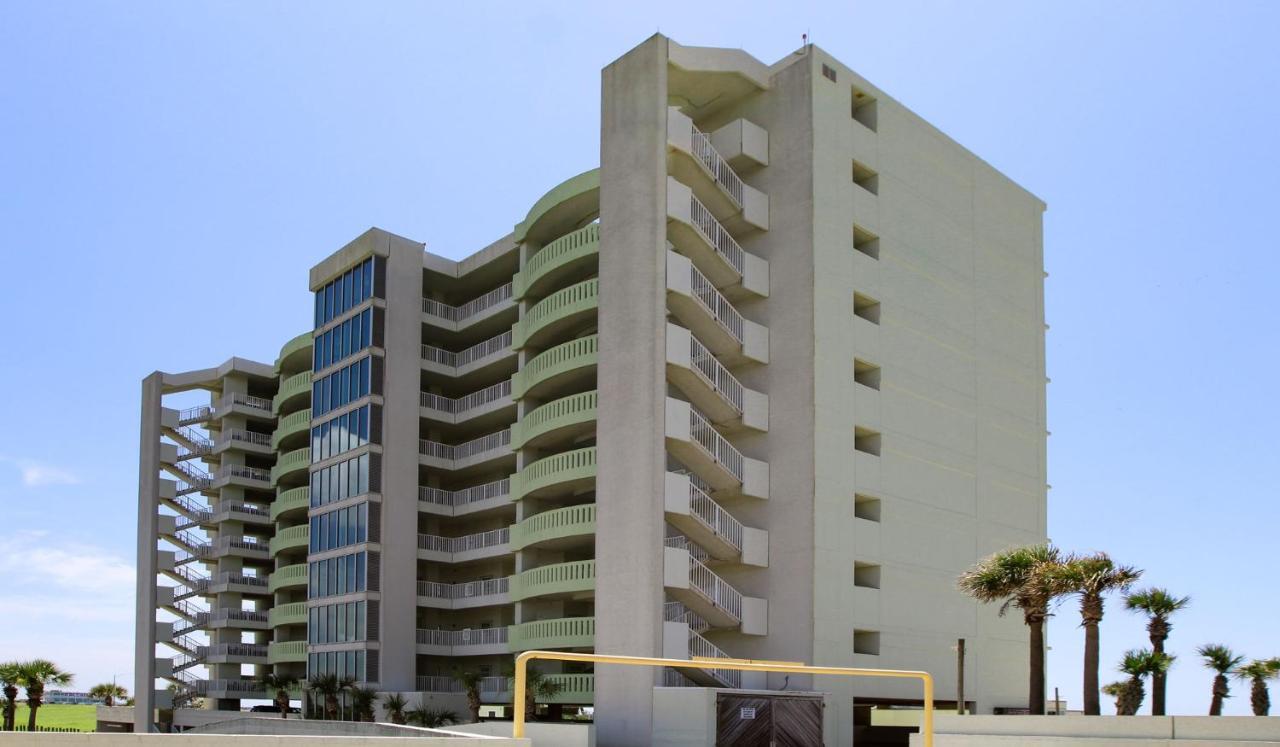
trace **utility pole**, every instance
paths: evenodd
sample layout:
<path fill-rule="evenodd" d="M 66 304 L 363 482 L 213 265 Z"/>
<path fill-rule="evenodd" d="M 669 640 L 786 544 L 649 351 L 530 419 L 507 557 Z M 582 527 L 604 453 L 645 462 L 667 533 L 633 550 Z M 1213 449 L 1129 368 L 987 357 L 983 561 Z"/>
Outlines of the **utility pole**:
<path fill-rule="evenodd" d="M 959 638 L 957 645 L 957 714 L 962 716 L 965 712 L 964 682 L 965 660 L 965 638 Z"/>

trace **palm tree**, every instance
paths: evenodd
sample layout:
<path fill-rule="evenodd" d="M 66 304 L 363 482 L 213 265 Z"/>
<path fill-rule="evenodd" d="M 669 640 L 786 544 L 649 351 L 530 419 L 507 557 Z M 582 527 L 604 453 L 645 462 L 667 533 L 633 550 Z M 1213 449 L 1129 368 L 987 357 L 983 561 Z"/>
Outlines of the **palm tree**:
<path fill-rule="evenodd" d="M 349 689 L 352 699 L 352 706 L 355 720 L 360 721 L 371 722 L 375 720 L 375 704 L 378 698 L 377 690 L 373 688 L 356 686 L 352 685 Z"/>
<path fill-rule="evenodd" d="M 1124 591 L 1141 576 L 1142 571 L 1128 566 L 1117 566 L 1104 552 L 1086 556 L 1070 555 L 1059 564 L 1045 566 L 1043 571 L 1055 591 L 1061 594 L 1075 594 L 1080 596 L 1080 610 L 1085 637 L 1083 677 L 1083 711 L 1085 715 L 1100 715 L 1099 680 L 1099 626 L 1104 614 L 1104 596 L 1111 591 Z"/>
<path fill-rule="evenodd" d="M 1212 697 L 1209 716 L 1221 716 L 1223 703 L 1230 696 L 1228 674 L 1234 671 L 1243 661 L 1245 657 L 1236 654 L 1226 646 L 1219 644 L 1208 644 L 1198 647 L 1197 652 L 1204 660 L 1205 667 L 1216 672 L 1212 688 Z"/>
<path fill-rule="evenodd" d="M 33 733 L 36 729 L 37 712 L 42 704 L 45 687 L 49 685 L 66 686 L 73 680 L 73 674 L 60 670 L 53 662 L 43 659 L 36 659 L 19 663 L 17 672 L 19 683 L 26 691 L 29 710 L 28 717 L 28 731 Z"/>
<path fill-rule="evenodd" d="M 1101 687 L 1101 692 L 1115 699 L 1116 715 L 1121 715 L 1121 708 L 1122 704 L 1121 697 L 1126 686 L 1125 681 L 1117 681 L 1108 684 Z"/>
<path fill-rule="evenodd" d="M 999 614 L 1004 615 L 1011 606 L 1022 610 L 1025 624 L 1029 627 L 1029 709 L 1031 714 L 1043 716 L 1045 708 L 1044 637 L 1044 623 L 1049 614 L 1049 606 L 1056 594 L 1043 569 L 1061 563 L 1061 552 L 1050 544 L 1040 544 L 1008 550 L 991 555 L 973 566 L 958 579 L 959 589 L 983 603 L 1003 602 Z"/>
<path fill-rule="evenodd" d="M 339 678 L 335 673 L 326 673 L 312 676 L 308 682 L 308 688 L 323 698 L 325 718 L 329 720 L 337 720 L 339 708 L 339 696 L 354 684 L 354 680 L 349 677 Z"/>
<path fill-rule="evenodd" d="M 16 707 L 16 700 L 18 693 L 18 662 L 10 661 L 8 662 L 0 662 L 0 682 L 3 686 L 3 693 L 5 700 L 3 715 L 3 730 L 13 732 Z"/>
<path fill-rule="evenodd" d="M 105 706 L 110 707 L 114 706 L 115 698 L 128 698 L 126 689 L 122 686 L 112 683 L 103 683 L 94 686 L 89 689 L 88 693 L 90 697 L 102 700 Z"/>
<path fill-rule="evenodd" d="M 466 696 L 468 709 L 471 715 L 471 723 L 480 723 L 479 713 L 481 705 L 481 699 L 480 688 L 484 677 L 482 673 L 472 670 L 457 672 L 454 676 L 462 684 Z"/>
<path fill-rule="evenodd" d="M 1177 597 L 1162 588 L 1148 588 L 1136 591 L 1126 596 L 1126 608 L 1131 611 L 1143 611 L 1148 617 L 1147 628 L 1153 651 L 1157 653 L 1164 653 L 1164 644 L 1171 630 L 1170 617 L 1175 613 L 1187 607 L 1191 600 L 1189 596 Z M 1167 678 L 1165 673 L 1157 673 L 1152 680 L 1152 715 L 1162 716 L 1166 714 L 1166 694 Z"/>
<path fill-rule="evenodd" d="M 393 724 L 404 725 L 406 722 L 406 708 L 407 702 L 403 695 L 396 693 L 388 693 L 382 697 L 383 706 L 387 713 L 387 717 Z"/>
<path fill-rule="evenodd" d="M 1126 652 L 1119 667 L 1120 672 L 1130 675 L 1130 679 L 1124 682 L 1117 705 L 1118 715 L 1136 715 L 1145 696 L 1144 678 L 1158 671 L 1167 671 L 1173 660 L 1172 656 L 1162 653 L 1158 654 L 1148 649 L 1137 649 Z"/>
<path fill-rule="evenodd" d="M 298 682 L 297 677 L 269 672 L 259 677 L 259 681 L 267 691 L 275 690 L 274 703 L 279 710 L 282 718 L 287 718 L 290 705 L 290 696 L 289 692 Z"/>
<path fill-rule="evenodd" d="M 563 690 L 563 685 L 558 681 L 551 679 L 546 675 L 529 666 L 526 673 L 525 706 L 525 717 L 527 721 L 534 721 L 536 716 L 536 704 L 539 699 L 546 700 L 558 695 Z M 513 679 L 514 675 L 509 675 Z"/>
<path fill-rule="evenodd" d="M 1251 681 L 1251 707 L 1255 716 L 1268 716 L 1270 705 L 1269 692 L 1266 680 L 1275 678 L 1280 675 L 1280 657 L 1266 660 L 1255 660 L 1246 665 L 1238 667 L 1234 674 L 1238 679 Z"/>
<path fill-rule="evenodd" d="M 415 725 L 427 728 L 436 728 L 458 723 L 459 719 L 455 712 L 445 709 L 433 709 L 416 707 L 406 712 L 407 721 Z"/>

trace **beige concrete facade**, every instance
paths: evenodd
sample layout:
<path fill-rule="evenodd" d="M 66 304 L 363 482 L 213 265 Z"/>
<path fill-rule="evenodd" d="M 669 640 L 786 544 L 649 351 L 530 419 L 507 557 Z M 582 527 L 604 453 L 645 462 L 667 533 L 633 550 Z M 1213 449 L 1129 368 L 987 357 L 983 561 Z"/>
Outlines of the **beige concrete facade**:
<path fill-rule="evenodd" d="M 283 674 L 333 670 L 431 704 L 464 707 L 458 671 L 480 673 L 482 701 L 510 703 L 506 670 L 519 650 L 557 648 L 652 656 L 756 658 L 932 671 L 942 700 L 954 697 L 954 641 L 964 637 L 971 653 L 967 696 L 980 712 L 1020 702 L 1027 646 L 1022 625 L 963 599 L 953 581 L 964 568 L 995 549 L 1045 539 L 1045 410 L 1042 203 L 815 46 L 769 66 L 738 50 L 687 47 L 656 35 L 603 70 L 601 168 L 568 179 L 537 200 L 511 233 L 458 263 L 432 254 L 421 244 L 373 228 L 311 269 L 307 284 L 318 296 L 316 330 L 286 343 L 274 368 L 255 364 L 270 411 L 268 558 L 269 588 L 256 600 L 269 622 L 237 633 L 271 645 L 268 664 Z M 551 707 L 595 706 L 599 744 L 649 744 L 654 738 L 655 688 L 779 689 L 784 678 L 722 671 L 546 667 L 562 687 Z M 145 383 L 139 557 L 152 556 L 176 510 L 152 483 L 176 434 L 158 422 L 164 385 Z M 835 744 L 852 740 L 856 706 L 919 700 L 911 688 L 792 677 L 787 688 L 828 692 L 827 727 Z M 139 656 L 157 668 L 139 674 L 139 694 L 172 665 L 152 662 L 157 562 L 139 564 Z M 227 668 L 209 678 L 247 698 L 264 696 Z M 229 374 L 208 385 L 218 398 L 237 379 Z M 355 363 L 360 384 L 340 378 Z M 196 489 L 212 507 L 222 495 Z"/>

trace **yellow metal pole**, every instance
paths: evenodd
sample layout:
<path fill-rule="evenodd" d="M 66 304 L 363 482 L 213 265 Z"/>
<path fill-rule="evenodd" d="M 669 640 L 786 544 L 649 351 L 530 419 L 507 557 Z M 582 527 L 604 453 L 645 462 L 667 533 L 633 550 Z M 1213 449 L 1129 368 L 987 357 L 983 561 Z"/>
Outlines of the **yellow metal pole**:
<path fill-rule="evenodd" d="M 934 725 L 934 685 L 932 676 L 926 673 L 922 677 L 924 693 L 924 707 L 922 729 L 922 735 L 923 747 L 933 747 Z"/>
<path fill-rule="evenodd" d="M 533 650 L 521 653 L 516 657 L 513 699 L 513 737 L 520 738 L 525 735 L 525 722 L 524 705 L 526 688 L 527 664 L 534 659 L 645 666 L 687 667 L 691 664 L 715 664 L 707 668 L 820 675 L 918 679 L 922 681 L 924 705 L 921 731 L 923 747 L 934 747 L 934 681 L 928 671 L 892 670 L 813 666 L 800 663 L 739 659 L 701 658 L 695 660 Z"/>

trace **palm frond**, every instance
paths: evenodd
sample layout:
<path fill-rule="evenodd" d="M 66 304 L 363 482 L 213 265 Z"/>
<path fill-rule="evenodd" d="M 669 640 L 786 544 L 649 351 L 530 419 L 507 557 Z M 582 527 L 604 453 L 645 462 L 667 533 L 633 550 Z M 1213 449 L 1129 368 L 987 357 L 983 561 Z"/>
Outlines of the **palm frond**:
<path fill-rule="evenodd" d="M 1226 674 L 1236 669 L 1246 658 L 1242 655 L 1238 655 L 1225 645 L 1219 644 L 1206 644 L 1197 648 L 1197 652 L 1204 660 L 1205 667 L 1221 674 Z"/>
<path fill-rule="evenodd" d="M 1191 600 L 1190 596 L 1176 597 L 1166 589 L 1157 587 L 1151 587 L 1132 592 L 1125 597 L 1126 608 L 1132 611 L 1143 611 L 1151 617 L 1166 620 L 1173 614 L 1189 606 Z"/>

